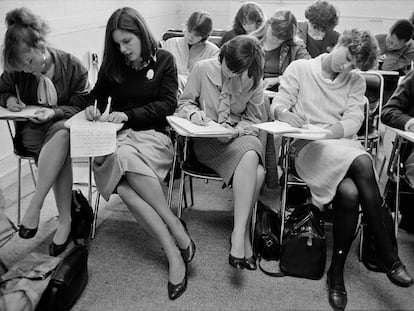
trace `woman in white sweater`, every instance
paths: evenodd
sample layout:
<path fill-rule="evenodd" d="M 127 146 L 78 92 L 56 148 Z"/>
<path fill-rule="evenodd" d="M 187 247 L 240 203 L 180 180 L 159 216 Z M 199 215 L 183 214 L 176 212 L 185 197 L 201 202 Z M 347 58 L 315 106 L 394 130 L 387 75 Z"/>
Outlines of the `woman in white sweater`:
<path fill-rule="evenodd" d="M 392 221 L 381 196 L 371 158 L 354 137 L 361 125 L 364 117 L 363 108 L 364 104 L 365 82 L 363 78 L 355 69 L 368 70 L 375 64 L 377 48 L 375 40 L 367 31 L 353 29 L 345 31 L 331 53 L 322 55 L 310 60 L 299 60 L 290 64 L 282 77 L 279 90 L 271 105 L 271 115 L 294 126 L 301 127 L 308 122 L 331 130 L 324 140 L 311 141 L 299 140 L 294 143 L 295 168 L 299 176 L 306 182 L 312 193 L 312 203 L 320 208 L 331 202 L 335 212 L 333 223 L 333 234 L 334 242 L 332 260 L 327 275 L 330 305 L 336 310 L 343 310 L 348 302 L 344 282 L 343 271 L 346 258 L 353 240 L 358 221 L 358 210 L 360 205 L 368 228 L 372 233 L 378 253 L 388 277 L 394 284 L 405 287 L 413 285 L 413 280 L 400 260 L 395 246 L 396 242 L 389 225 Z"/>

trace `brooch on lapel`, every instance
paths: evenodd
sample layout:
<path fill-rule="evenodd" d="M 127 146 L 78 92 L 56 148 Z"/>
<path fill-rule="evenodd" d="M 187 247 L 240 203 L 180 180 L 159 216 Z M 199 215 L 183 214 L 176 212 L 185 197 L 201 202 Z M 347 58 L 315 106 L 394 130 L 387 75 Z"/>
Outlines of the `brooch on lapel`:
<path fill-rule="evenodd" d="M 149 69 L 147 72 L 146 77 L 148 80 L 152 80 L 154 76 L 154 71 L 153 69 Z"/>

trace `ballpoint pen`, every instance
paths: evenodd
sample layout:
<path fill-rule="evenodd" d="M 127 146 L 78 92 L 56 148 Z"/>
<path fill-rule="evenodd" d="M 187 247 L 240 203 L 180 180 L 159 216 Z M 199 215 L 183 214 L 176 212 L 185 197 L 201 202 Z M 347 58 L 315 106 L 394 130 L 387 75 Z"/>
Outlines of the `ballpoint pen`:
<path fill-rule="evenodd" d="M 95 100 L 94 105 L 94 115 L 93 119 L 95 119 L 92 121 L 96 121 L 97 107 L 97 100 Z"/>

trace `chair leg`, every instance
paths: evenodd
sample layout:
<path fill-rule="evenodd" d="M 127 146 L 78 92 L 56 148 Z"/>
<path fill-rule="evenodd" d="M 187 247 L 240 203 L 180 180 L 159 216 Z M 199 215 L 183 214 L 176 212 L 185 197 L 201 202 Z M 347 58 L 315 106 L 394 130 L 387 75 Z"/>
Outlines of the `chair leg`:
<path fill-rule="evenodd" d="M 99 205 L 100 201 L 100 195 L 98 191 L 96 194 L 96 196 L 94 208 L 94 216 L 92 224 L 91 233 L 91 234 L 90 238 L 91 240 L 95 238 L 97 222 L 98 214 Z"/>
<path fill-rule="evenodd" d="M 29 160 L 29 165 L 30 169 L 33 182 L 33 183 L 36 188 L 37 184 L 37 181 L 36 174 L 34 170 L 33 165 L 35 165 L 35 163 L 31 160 Z"/>
<path fill-rule="evenodd" d="M 18 207 L 17 214 L 17 223 L 19 227 L 21 223 L 21 189 L 22 185 L 21 174 L 21 159 L 19 156 L 18 161 L 17 173 L 18 175 L 18 180 L 17 199 L 17 209 Z"/>
<path fill-rule="evenodd" d="M 182 207 L 183 201 L 184 189 L 185 175 L 183 170 L 181 170 L 180 177 L 179 195 L 178 205 L 177 216 L 179 218 L 181 218 L 182 214 Z"/>
<path fill-rule="evenodd" d="M 189 177 L 190 193 L 191 205 L 189 206 L 193 206 L 194 204 L 194 198 L 193 183 L 193 179 L 190 175 Z"/>

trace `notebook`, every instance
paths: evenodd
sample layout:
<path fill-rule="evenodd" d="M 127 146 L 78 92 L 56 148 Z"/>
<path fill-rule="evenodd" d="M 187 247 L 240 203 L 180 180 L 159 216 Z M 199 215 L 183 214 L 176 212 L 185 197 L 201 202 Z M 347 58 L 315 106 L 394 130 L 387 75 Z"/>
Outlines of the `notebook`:
<path fill-rule="evenodd" d="M 34 105 L 33 105 L 28 105 L 20 111 L 16 112 L 13 112 L 4 107 L 0 107 L 0 119 L 9 120 L 25 119 L 29 119 L 35 117 L 35 112 L 42 107 Z"/>
<path fill-rule="evenodd" d="M 204 126 L 194 124 L 194 123 L 184 118 L 182 118 L 176 115 L 170 115 L 172 116 L 167 116 L 167 120 L 172 127 L 177 131 L 177 133 L 183 136 L 196 137 L 229 137 L 233 135 L 233 131 L 224 127 L 212 120 Z"/>

